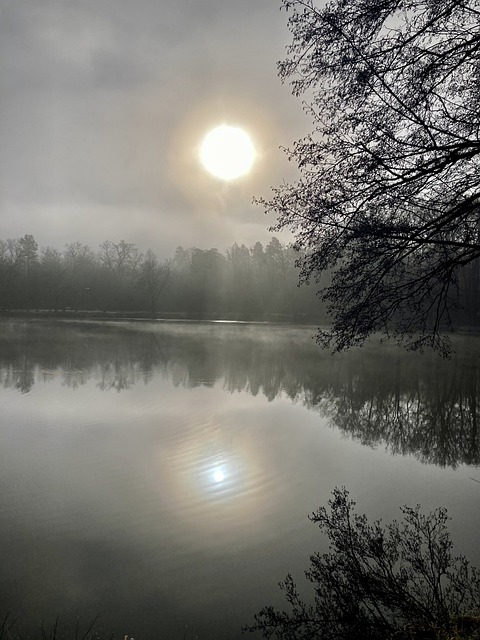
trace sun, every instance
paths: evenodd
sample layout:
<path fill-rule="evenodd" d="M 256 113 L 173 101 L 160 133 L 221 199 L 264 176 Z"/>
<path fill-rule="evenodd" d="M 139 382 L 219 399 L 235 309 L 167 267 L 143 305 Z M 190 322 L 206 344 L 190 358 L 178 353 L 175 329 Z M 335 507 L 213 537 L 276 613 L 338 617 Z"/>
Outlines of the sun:
<path fill-rule="evenodd" d="M 224 471 L 220 469 L 216 469 L 213 474 L 213 479 L 214 477 L 215 482 L 219 483 L 223 481 L 225 479 L 225 475 Z"/>
<path fill-rule="evenodd" d="M 212 129 L 204 138 L 200 150 L 200 159 L 206 170 L 216 177 L 226 181 L 233 180 L 249 172 L 255 160 L 256 152 L 250 136 L 242 128 L 226 125 L 222 125 Z"/>

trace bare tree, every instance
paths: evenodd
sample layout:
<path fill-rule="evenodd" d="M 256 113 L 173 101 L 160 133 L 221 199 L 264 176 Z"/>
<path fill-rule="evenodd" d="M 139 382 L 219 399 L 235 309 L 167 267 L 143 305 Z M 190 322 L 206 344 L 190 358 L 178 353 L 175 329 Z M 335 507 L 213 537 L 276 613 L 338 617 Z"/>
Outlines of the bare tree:
<path fill-rule="evenodd" d="M 317 333 L 319 342 L 339 350 L 361 343 L 376 330 L 392 336 L 411 349 L 429 345 L 447 351 L 448 343 L 439 332 L 451 323 L 451 311 L 458 299 L 457 286 L 462 269 L 480 257 L 479 201 L 480 197 L 480 7 L 478 0 L 382 0 L 374 3 L 361 0 L 333 0 L 327 4 L 311 0 L 283 0 L 283 7 L 290 12 L 289 24 L 293 37 L 286 60 L 278 64 L 280 78 L 291 81 L 294 95 L 306 95 L 306 109 L 315 124 L 313 133 L 295 144 L 288 156 L 299 164 L 300 180 L 275 189 L 272 200 L 263 204 L 279 218 L 273 230 L 289 228 L 295 233 L 302 281 L 313 279 L 324 286 L 319 291 L 333 321 L 331 331 Z M 322 284 L 323 276 L 333 271 L 331 281 Z"/>
<path fill-rule="evenodd" d="M 137 270 L 143 257 L 134 243 L 128 243 L 122 240 L 118 244 L 111 241 L 106 241 L 101 244 L 99 257 L 101 261 L 108 270 L 119 280 L 127 276 L 133 279 L 137 277 Z"/>
<path fill-rule="evenodd" d="M 66 264 L 72 274 L 76 274 L 78 270 L 87 265 L 92 265 L 95 261 L 95 255 L 88 245 L 77 242 L 72 242 L 65 245 L 64 258 Z"/>
<path fill-rule="evenodd" d="M 66 271 L 62 254 L 54 248 L 49 246 L 41 248 L 39 257 L 40 273 L 40 304 L 42 308 L 44 307 L 57 309 L 61 307 L 61 302 L 62 295 L 67 284 Z"/>
<path fill-rule="evenodd" d="M 149 248 L 141 265 L 140 270 L 139 282 L 146 292 L 148 298 L 151 315 L 154 317 L 156 312 L 159 298 L 171 279 L 173 271 L 172 260 L 166 260 L 160 263 L 154 253 Z"/>

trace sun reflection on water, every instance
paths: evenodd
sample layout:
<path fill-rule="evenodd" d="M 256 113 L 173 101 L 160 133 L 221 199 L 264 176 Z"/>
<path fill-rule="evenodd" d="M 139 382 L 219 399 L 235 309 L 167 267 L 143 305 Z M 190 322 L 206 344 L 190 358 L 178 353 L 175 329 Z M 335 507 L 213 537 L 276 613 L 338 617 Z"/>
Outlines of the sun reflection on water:
<path fill-rule="evenodd" d="M 255 446 L 246 430 L 238 430 L 233 438 L 231 425 L 222 425 L 216 420 L 208 420 L 185 432 L 178 432 L 168 452 L 164 451 L 162 490 L 171 507 L 171 514 L 185 523 L 185 530 L 201 536 L 205 544 L 209 544 L 220 535 L 228 535 L 231 545 L 238 538 L 240 529 L 245 534 L 245 530 L 258 521 L 258 514 L 269 508 L 265 501 L 272 489 L 272 479 L 263 468 L 261 447 Z"/>
<path fill-rule="evenodd" d="M 226 476 L 224 471 L 220 468 L 218 468 L 214 470 L 213 474 L 213 478 L 216 483 L 220 483 L 224 480 Z"/>
<path fill-rule="evenodd" d="M 190 467 L 190 481 L 196 488 L 199 500 L 206 501 L 239 497 L 242 491 L 245 480 L 242 476 L 241 470 L 242 466 L 238 453 L 224 451 L 221 457 L 206 456 L 202 459 L 197 460 L 197 464 Z"/>

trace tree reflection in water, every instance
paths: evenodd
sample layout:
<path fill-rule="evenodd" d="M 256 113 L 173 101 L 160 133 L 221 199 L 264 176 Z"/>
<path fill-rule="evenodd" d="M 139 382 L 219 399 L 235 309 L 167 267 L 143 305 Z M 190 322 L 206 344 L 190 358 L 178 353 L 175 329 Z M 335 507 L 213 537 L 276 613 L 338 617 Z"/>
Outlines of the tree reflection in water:
<path fill-rule="evenodd" d="M 188 387 L 221 385 L 230 393 L 245 391 L 253 395 L 262 394 L 271 400 L 282 394 L 327 417 L 331 425 L 368 446 L 374 447 L 383 444 L 394 454 L 411 454 L 424 462 L 453 467 L 461 463 L 480 465 L 478 424 L 479 374 L 478 360 L 479 342 L 477 338 L 458 339 L 457 352 L 451 360 L 441 360 L 438 356 L 407 353 L 384 345 L 371 347 L 335 356 L 320 351 L 309 338 L 309 330 L 269 326 L 162 323 L 33 322 L 2 322 L 0 336 L 0 384 L 27 394 L 34 384 L 60 380 L 62 384 L 74 389 L 93 380 L 100 390 L 120 392 L 137 384 L 147 384 L 153 377 L 160 376 L 170 379 L 174 385 Z"/>

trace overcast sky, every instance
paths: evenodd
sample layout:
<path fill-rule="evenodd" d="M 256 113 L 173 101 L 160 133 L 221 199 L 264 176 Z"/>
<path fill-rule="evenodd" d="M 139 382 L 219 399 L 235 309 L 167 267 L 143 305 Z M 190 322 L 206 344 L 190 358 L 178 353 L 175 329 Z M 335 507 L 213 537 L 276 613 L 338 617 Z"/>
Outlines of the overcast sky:
<path fill-rule="evenodd" d="M 40 246 L 51 245 L 61 250 L 65 243 L 80 240 L 95 249 L 104 240 L 135 242 L 142 250 L 150 247 L 162 256 L 172 255 L 176 246 L 224 249 L 235 241 L 252 245 L 256 240 L 269 241 L 268 226 L 275 221 L 252 203 L 253 196 L 268 195 L 271 187 L 296 175 L 279 146 L 288 146 L 310 128 L 301 104 L 278 79 L 276 65 L 290 39 L 284 11 L 280 11 L 280 0 L 62 0 L 0 0 L 0 238 L 5 239 L 32 233 Z M 259 157 L 249 175 L 227 184 L 207 174 L 198 159 L 198 149 L 205 132 L 223 122 L 243 127 L 251 134 Z"/>

